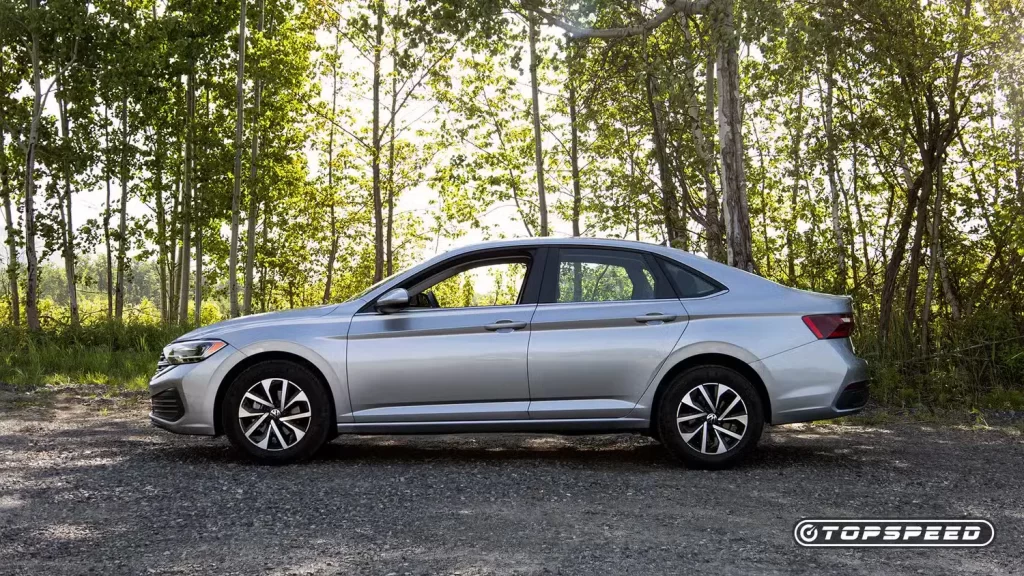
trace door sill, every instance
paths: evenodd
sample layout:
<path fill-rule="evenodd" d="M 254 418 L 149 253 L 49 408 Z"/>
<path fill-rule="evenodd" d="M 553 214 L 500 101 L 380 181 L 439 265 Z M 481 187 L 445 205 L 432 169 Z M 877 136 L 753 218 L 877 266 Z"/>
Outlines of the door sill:
<path fill-rule="evenodd" d="M 650 423 L 646 418 L 620 418 L 497 420 L 461 421 L 337 423 L 338 434 L 432 434 L 494 432 L 542 432 L 551 433 L 574 432 L 613 432 L 648 429 Z"/>

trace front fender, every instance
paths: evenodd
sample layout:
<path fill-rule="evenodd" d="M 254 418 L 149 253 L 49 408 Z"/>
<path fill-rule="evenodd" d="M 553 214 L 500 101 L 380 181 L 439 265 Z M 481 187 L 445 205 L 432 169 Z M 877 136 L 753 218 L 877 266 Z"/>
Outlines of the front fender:
<path fill-rule="evenodd" d="M 250 359 L 262 354 L 275 353 L 291 354 L 302 358 L 314 366 L 326 379 L 333 398 L 335 411 L 339 422 L 351 422 L 353 417 L 347 415 L 351 413 L 349 394 L 346 373 L 346 347 L 343 339 L 323 338 L 331 341 L 317 347 L 331 351 L 330 360 L 312 347 L 294 341 L 278 340 L 267 340 L 251 343 L 240 349 Z"/>

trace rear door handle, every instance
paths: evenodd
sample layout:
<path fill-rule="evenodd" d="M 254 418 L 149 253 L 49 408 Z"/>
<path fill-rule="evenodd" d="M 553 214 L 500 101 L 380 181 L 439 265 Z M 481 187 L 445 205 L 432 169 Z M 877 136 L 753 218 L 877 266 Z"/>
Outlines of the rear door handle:
<path fill-rule="evenodd" d="M 489 331 L 508 332 L 525 328 L 529 323 L 523 321 L 500 320 L 492 324 L 485 325 L 484 328 Z"/>
<path fill-rule="evenodd" d="M 652 323 L 663 323 L 670 322 L 676 319 L 676 315 L 657 313 L 651 313 L 634 317 L 637 322 L 649 324 Z"/>

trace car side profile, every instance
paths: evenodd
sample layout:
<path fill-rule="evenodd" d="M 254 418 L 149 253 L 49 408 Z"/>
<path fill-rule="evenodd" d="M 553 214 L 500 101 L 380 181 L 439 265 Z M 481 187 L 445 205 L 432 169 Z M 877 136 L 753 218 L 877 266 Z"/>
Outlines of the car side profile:
<path fill-rule="evenodd" d="M 797 290 L 673 248 L 630 241 L 550 238 L 494 242 L 468 246 L 445 253 L 378 283 L 345 303 L 236 318 L 190 332 L 165 348 L 150 386 L 153 424 L 179 434 L 226 435 L 239 450 L 261 463 L 287 463 L 307 458 L 335 435 L 494 432 L 602 433 L 639 432 L 655 437 L 686 465 L 717 469 L 737 463 L 756 446 L 764 426 L 832 418 L 860 411 L 868 399 L 867 364 L 856 356 L 849 337 L 853 327 L 851 298 Z"/>

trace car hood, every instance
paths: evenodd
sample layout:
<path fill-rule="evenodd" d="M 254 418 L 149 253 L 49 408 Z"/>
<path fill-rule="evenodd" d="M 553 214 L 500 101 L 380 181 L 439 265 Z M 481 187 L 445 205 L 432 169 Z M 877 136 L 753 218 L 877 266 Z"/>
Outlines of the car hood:
<path fill-rule="evenodd" d="M 179 337 L 176 341 L 182 341 L 206 338 L 217 338 L 227 333 L 268 324 L 276 324 L 283 321 L 322 317 L 346 306 L 342 304 L 329 304 L 320 306 L 265 313 L 246 316 L 223 321 L 191 331 Z"/>

